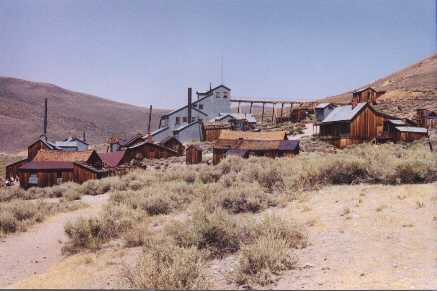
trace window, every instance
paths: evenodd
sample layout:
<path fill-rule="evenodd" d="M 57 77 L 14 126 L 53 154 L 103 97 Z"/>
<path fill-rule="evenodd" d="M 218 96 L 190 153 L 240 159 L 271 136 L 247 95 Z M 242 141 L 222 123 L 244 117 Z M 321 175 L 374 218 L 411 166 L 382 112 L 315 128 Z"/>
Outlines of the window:
<path fill-rule="evenodd" d="M 203 104 L 199 104 L 199 108 L 201 111 L 204 107 Z"/>
<path fill-rule="evenodd" d="M 185 115 L 183 118 L 183 122 L 186 123 L 188 119 Z"/>
<path fill-rule="evenodd" d="M 62 173 L 63 172 L 58 171 L 57 174 L 57 184 L 61 184 L 63 182 Z"/>
<path fill-rule="evenodd" d="M 30 175 L 28 181 L 29 184 L 32 185 L 37 185 L 38 183 L 38 178 L 37 174 L 34 173 Z"/>
<path fill-rule="evenodd" d="M 228 98 L 228 93 L 226 91 L 223 95 L 223 98 Z"/>
<path fill-rule="evenodd" d="M 180 117 L 176 117 L 175 122 L 176 125 L 179 125 L 181 121 L 180 122 Z"/>
<path fill-rule="evenodd" d="M 216 98 L 220 98 L 220 92 L 215 92 L 215 94 Z"/>

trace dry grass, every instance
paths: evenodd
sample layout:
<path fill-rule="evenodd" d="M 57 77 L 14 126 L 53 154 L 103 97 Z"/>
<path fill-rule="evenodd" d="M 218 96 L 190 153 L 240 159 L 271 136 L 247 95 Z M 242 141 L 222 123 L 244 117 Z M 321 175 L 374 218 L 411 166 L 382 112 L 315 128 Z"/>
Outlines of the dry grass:
<path fill-rule="evenodd" d="M 52 203 L 40 201 L 34 201 L 12 200 L 12 201 L 0 203 L 0 237 L 4 236 L 10 233 L 26 231 L 28 227 L 36 223 L 40 223 L 47 217 L 57 213 L 75 210 L 83 206 L 83 203 L 62 201 L 58 203 Z"/>

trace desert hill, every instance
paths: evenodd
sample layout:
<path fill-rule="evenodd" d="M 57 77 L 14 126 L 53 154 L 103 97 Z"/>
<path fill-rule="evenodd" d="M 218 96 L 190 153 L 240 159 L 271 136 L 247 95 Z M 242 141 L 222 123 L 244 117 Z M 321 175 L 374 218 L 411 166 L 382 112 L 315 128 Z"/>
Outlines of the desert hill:
<path fill-rule="evenodd" d="M 50 139 L 61 139 L 73 135 L 81 137 L 84 129 L 87 133 L 87 140 L 91 143 L 101 143 L 112 134 L 122 135 L 130 135 L 146 129 L 148 109 L 141 107 L 125 104 L 82 93 L 67 90 L 52 84 L 27 81 L 14 78 L 0 77 L 0 152 L 17 152 L 24 149 L 27 145 L 40 136 L 42 132 L 44 98 L 48 98 L 48 135 Z M 152 128 L 157 128 L 159 117 L 165 110 L 154 109 L 152 117 Z"/>
<path fill-rule="evenodd" d="M 376 109 L 395 116 L 413 119 L 416 113 L 416 109 L 424 108 L 437 111 L 437 53 L 418 62 L 392 74 L 367 85 L 373 87 L 378 91 L 386 91 L 386 93 L 379 97 L 377 101 Z M 322 99 L 321 101 L 339 103 L 349 103 L 352 97 L 352 92 L 350 91 L 342 94 Z"/>

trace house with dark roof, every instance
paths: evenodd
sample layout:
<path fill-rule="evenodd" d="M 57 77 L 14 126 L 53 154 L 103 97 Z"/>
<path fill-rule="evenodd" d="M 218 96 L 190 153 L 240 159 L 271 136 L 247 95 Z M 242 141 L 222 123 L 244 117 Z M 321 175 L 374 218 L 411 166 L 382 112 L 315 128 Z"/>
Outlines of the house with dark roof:
<path fill-rule="evenodd" d="M 185 105 L 178 108 L 166 114 L 161 116 L 159 129 L 151 133 L 152 135 L 153 141 L 158 142 L 170 136 L 174 136 L 183 143 L 189 143 L 202 140 L 203 136 L 202 126 L 203 122 L 220 115 L 220 113 L 231 113 L 231 104 L 230 100 L 231 96 L 231 89 L 223 85 L 220 85 L 205 92 L 196 92 L 197 100 L 192 101 L 191 88 L 189 88 L 188 101 Z"/>
<path fill-rule="evenodd" d="M 319 122 L 323 121 L 329 114 L 330 113 L 335 109 L 336 105 L 335 105 L 331 103 L 319 103 L 315 108 L 315 113 L 316 121 Z"/>

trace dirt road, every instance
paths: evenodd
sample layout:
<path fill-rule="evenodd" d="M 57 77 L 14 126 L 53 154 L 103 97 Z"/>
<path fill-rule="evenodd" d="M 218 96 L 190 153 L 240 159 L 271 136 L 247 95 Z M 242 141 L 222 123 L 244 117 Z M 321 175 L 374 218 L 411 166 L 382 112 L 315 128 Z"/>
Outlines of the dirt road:
<path fill-rule="evenodd" d="M 81 216 L 87 217 L 96 214 L 108 199 L 108 195 L 102 195 L 98 196 L 83 196 L 82 201 L 90 205 L 90 207 L 70 212 L 59 214 L 49 218 L 45 221 L 30 228 L 27 232 L 14 234 L 0 240 L 0 288 L 3 288 L 32 275 L 44 273 L 53 265 L 61 261 L 63 258 L 61 251 L 63 244 L 67 239 L 64 230 L 64 224 L 68 221 L 74 220 Z"/>

